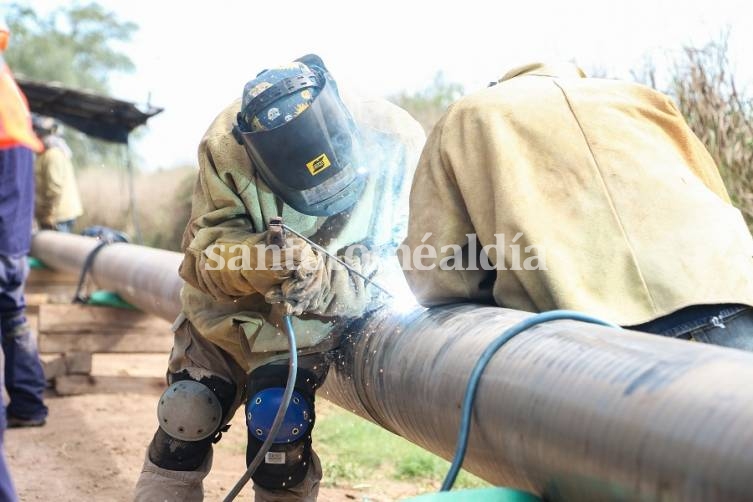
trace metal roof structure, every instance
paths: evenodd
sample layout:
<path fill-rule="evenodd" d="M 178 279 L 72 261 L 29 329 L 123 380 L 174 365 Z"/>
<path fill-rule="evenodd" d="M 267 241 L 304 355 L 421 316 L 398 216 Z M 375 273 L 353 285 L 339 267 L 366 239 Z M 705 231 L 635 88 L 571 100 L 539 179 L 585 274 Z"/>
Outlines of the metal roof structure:
<path fill-rule="evenodd" d="M 152 117 L 162 112 L 163 108 L 148 105 L 144 106 L 86 91 L 66 87 L 59 83 L 36 81 L 17 76 L 17 83 L 27 97 L 31 111 L 38 114 L 53 117 L 65 124 L 93 137 L 109 141 L 127 144 L 130 132 L 145 123 Z"/>

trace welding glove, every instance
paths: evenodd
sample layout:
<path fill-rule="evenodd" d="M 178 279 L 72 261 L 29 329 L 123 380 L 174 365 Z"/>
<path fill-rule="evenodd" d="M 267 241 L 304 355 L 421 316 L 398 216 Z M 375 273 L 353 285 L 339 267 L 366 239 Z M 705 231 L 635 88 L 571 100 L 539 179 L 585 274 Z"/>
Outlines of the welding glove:
<path fill-rule="evenodd" d="M 285 303 L 292 314 L 299 315 L 305 313 L 326 317 L 336 317 L 351 318 L 358 317 L 376 306 L 369 283 L 361 277 L 349 271 L 346 267 L 330 257 L 320 257 L 315 268 L 300 267 L 295 274 L 278 286 L 271 288 L 265 297 L 269 303 Z M 340 258 L 355 270 L 370 278 L 374 278 L 378 269 L 378 260 L 368 253 L 351 258 L 343 257 Z"/>
<path fill-rule="evenodd" d="M 254 270 L 244 271 L 244 276 L 254 287 L 259 293 L 266 294 L 273 288 L 278 288 L 281 284 L 297 275 L 299 270 L 314 270 L 319 266 L 320 258 L 306 241 L 298 237 L 287 237 L 283 247 L 278 247 L 266 244 L 263 257 L 257 256 L 259 266 Z"/>
<path fill-rule="evenodd" d="M 208 252 L 202 253 L 195 267 L 200 271 L 199 278 L 209 291 L 217 290 L 235 297 L 258 293 L 264 295 L 272 288 L 291 278 L 299 267 L 314 268 L 319 258 L 307 242 L 297 237 L 290 237 L 285 240 L 285 245 L 281 247 L 267 244 L 267 232 L 248 235 L 244 240 L 218 239 Z M 224 296 L 217 293 L 217 297 Z"/>

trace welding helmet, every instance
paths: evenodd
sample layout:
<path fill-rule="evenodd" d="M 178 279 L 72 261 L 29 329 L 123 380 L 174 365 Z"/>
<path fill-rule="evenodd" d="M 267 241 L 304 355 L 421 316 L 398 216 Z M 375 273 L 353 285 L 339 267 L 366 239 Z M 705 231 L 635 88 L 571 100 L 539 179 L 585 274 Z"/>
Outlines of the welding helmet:
<path fill-rule="evenodd" d="M 244 145 L 260 175 L 274 193 L 295 210 L 312 216 L 331 216 L 350 208 L 359 198 L 365 185 L 366 173 L 362 161 L 359 133 L 352 116 L 342 101 L 335 82 L 318 56 L 309 55 L 283 67 L 263 71 L 244 86 L 243 97 L 234 132 L 237 140 Z"/>

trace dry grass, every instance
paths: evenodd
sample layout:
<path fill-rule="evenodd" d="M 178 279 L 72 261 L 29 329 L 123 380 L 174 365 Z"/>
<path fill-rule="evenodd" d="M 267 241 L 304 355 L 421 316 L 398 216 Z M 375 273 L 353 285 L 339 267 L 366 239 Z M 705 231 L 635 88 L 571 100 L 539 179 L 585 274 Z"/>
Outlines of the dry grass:
<path fill-rule="evenodd" d="M 710 153 L 718 168 L 734 205 L 741 210 L 749 228 L 753 233 L 753 97 L 739 86 L 734 76 L 733 67 L 728 57 L 728 45 L 729 33 L 722 33 L 716 41 L 712 41 L 701 47 L 685 46 L 679 54 L 670 56 L 670 64 L 659 63 L 652 57 L 647 57 L 642 67 L 631 72 L 635 80 L 666 93 L 673 97 L 686 121 Z"/>
<path fill-rule="evenodd" d="M 674 70 L 669 91 L 675 98 L 681 111 L 695 133 L 705 145 L 717 164 L 734 204 L 742 211 L 751 230 L 753 226 L 753 100 L 740 90 L 735 80 L 727 54 L 727 38 L 723 35 L 719 41 L 710 43 L 701 48 L 686 47 Z"/>
<path fill-rule="evenodd" d="M 179 251 L 181 235 L 190 215 L 190 199 L 196 172 L 195 167 L 181 167 L 168 170 L 136 174 L 134 181 L 134 188 L 138 220 L 144 245 Z M 124 231 L 133 237 L 135 233 L 129 210 L 128 179 L 124 170 L 108 168 L 89 168 L 78 172 L 78 181 L 85 213 L 77 223 L 78 230 L 93 225 L 102 225 Z"/>
<path fill-rule="evenodd" d="M 439 71 L 435 75 L 432 82 L 422 90 L 412 93 L 402 92 L 391 96 L 387 99 L 408 111 L 422 126 L 427 134 L 429 133 L 436 123 L 444 114 L 447 108 L 464 94 L 463 86 L 457 83 L 448 81 L 443 72 Z"/>

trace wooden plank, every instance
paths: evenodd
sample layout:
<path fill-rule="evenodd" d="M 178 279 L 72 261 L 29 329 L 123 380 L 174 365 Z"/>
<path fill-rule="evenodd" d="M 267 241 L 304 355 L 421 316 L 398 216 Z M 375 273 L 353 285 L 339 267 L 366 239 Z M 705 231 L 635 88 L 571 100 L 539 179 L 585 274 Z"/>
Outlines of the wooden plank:
<path fill-rule="evenodd" d="M 57 378 L 55 382 L 55 390 L 60 395 L 75 395 L 95 393 L 102 394 L 113 394 L 136 393 L 158 395 L 163 391 L 166 385 L 164 377 L 132 377 L 110 376 L 68 375 Z"/>
<path fill-rule="evenodd" d="M 92 364 L 93 358 L 91 352 L 69 352 L 64 355 L 64 360 L 67 374 L 89 375 L 92 371 Z"/>
<path fill-rule="evenodd" d="M 64 357 L 59 355 L 51 359 L 41 359 L 45 380 L 49 381 L 66 374 L 67 370 Z"/>
<path fill-rule="evenodd" d="M 61 303 L 66 304 L 71 303 L 77 286 L 69 284 L 49 284 L 29 285 L 28 282 L 25 286 L 25 294 L 35 294 L 40 293 L 48 295 L 48 303 Z"/>
<path fill-rule="evenodd" d="M 31 269 L 27 279 L 27 285 L 39 285 L 63 284 L 72 285 L 76 285 L 78 282 L 79 276 L 75 274 L 68 274 L 54 271 L 50 269 Z"/>
<path fill-rule="evenodd" d="M 94 387 L 95 383 L 93 377 L 86 375 L 64 375 L 55 379 L 54 387 L 57 393 L 65 396 L 85 394 L 91 391 Z"/>
<path fill-rule="evenodd" d="M 139 311 L 106 307 L 72 304 L 56 305 L 49 304 L 39 306 L 39 331 L 45 333 L 92 333 L 115 332 L 126 330 L 130 332 L 145 332 L 170 334 L 170 323 L 157 317 Z"/>
<path fill-rule="evenodd" d="M 45 304 L 49 302 L 50 297 L 48 293 L 31 293 L 25 292 L 26 312 L 30 314 L 34 314 L 38 313 L 39 307 L 40 305 Z"/>
<path fill-rule="evenodd" d="M 173 335 L 168 329 L 158 333 L 149 333 L 127 330 L 122 330 L 118 332 L 88 333 L 52 333 L 40 331 L 38 338 L 39 352 L 87 352 L 92 353 L 111 352 L 124 353 L 168 353 L 172 347 L 173 341 Z"/>
<path fill-rule="evenodd" d="M 26 311 L 26 318 L 32 332 L 35 337 L 38 332 L 38 313 Z"/>

